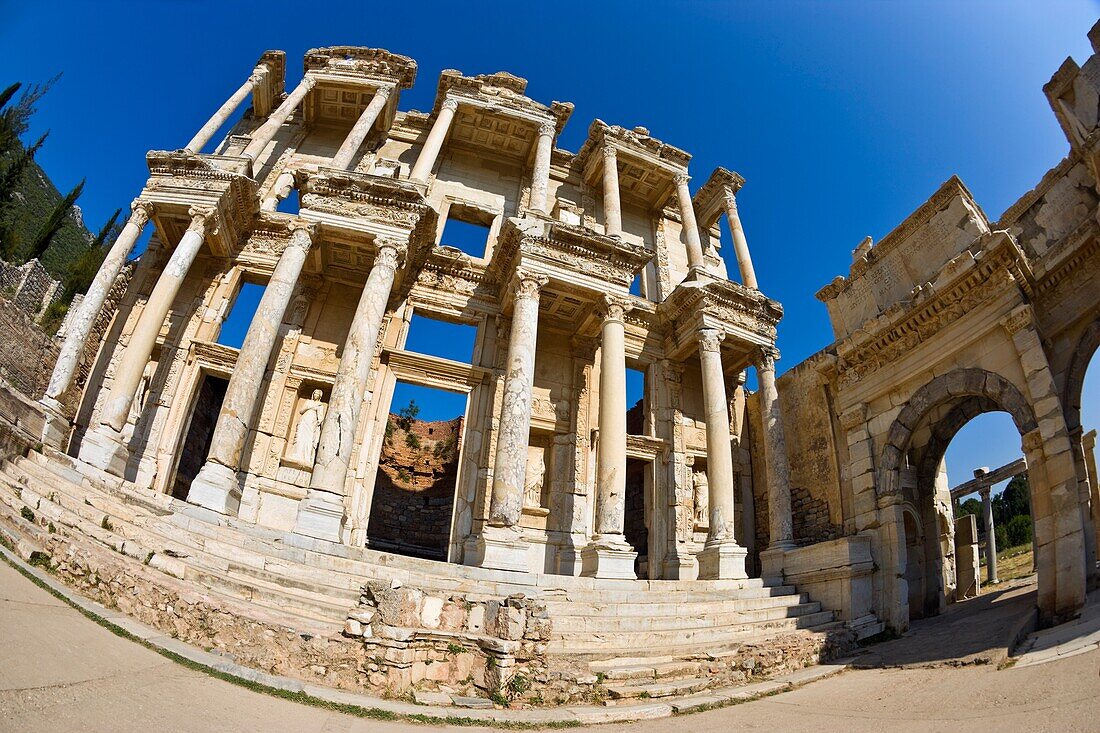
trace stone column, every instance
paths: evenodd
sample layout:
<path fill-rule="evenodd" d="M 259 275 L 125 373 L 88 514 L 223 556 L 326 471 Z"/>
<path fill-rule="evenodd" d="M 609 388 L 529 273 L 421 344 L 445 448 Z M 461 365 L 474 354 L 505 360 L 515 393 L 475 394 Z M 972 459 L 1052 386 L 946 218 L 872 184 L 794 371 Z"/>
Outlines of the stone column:
<path fill-rule="evenodd" d="M 70 386 L 84 350 L 90 333 L 108 295 L 155 208 L 152 204 L 138 199 L 132 203 L 132 213 L 100 267 L 76 313 L 71 317 L 65 338 L 42 402 L 51 408 L 59 409 L 58 400 Z"/>
<path fill-rule="evenodd" d="M 263 81 L 266 68 L 260 66 L 249 78 L 215 113 L 195 135 L 185 148 L 188 152 L 199 153 L 214 135 L 224 124 L 240 105 L 252 92 L 255 87 Z"/>
<path fill-rule="evenodd" d="M 310 226 L 302 222 L 293 222 L 290 240 L 282 254 L 266 287 L 237 358 L 220 411 L 206 462 L 191 485 L 187 501 L 227 515 L 236 515 L 239 509 L 241 494 L 237 476 L 246 439 L 252 425 L 267 367 L 276 344 L 279 331 L 312 243 Z"/>
<path fill-rule="evenodd" d="M 458 101 L 449 97 L 442 104 L 438 115 L 410 174 L 410 179 L 415 181 L 426 182 L 434 167 L 435 163 L 451 124 L 458 106 Z"/>
<path fill-rule="evenodd" d="M 551 121 L 539 124 L 537 144 L 532 177 L 530 200 L 530 209 L 549 214 L 548 203 L 548 189 L 551 159 L 555 127 Z"/>
<path fill-rule="evenodd" d="M 789 464 L 787 455 L 784 429 L 775 379 L 775 363 L 776 353 L 770 349 L 762 349 L 758 358 L 757 369 L 761 399 L 761 409 L 764 426 L 765 461 L 767 474 L 769 521 L 769 549 L 787 549 L 794 548 Z"/>
<path fill-rule="evenodd" d="M 687 245 L 688 268 L 705 267 L 705 262 L 696 218 L 688 184 L 690 178 L 686 173 L 677 173 L 674 178 L 684 234 Z"/>
<path fill-rule="evenodd" d="M 356 122 L 332 161 L 331 167 L 341 169 L 348 169 L 360 147 L 370 131 L 378 116 L 386 105 L 389 97 L 394 88 L 393 85 L 381 85 L 376 90 L 370 102 Z"/>
<path fill-rule="evenodd" d="M 617 151 L 612 145 L 606 145 L 602 148 L 603 162 L 603 172 L 602 176 L 603 188 L 603 209 L 605 225 L 605 234 L 610 235 L 621 235 L 622 228 L 619 184 L 617 168 Z"/>
<path fill-rule="evenodd" d="M 289 196 L 295 185 L 295 177 L 293 173 L 284 170 L 276 179 L 269 191 L 267 196 L 262 202 L 260 208 L 264 211 L 276 211 L 279 203 Z"/>
<path fill-rule="evenodd" d="M 597 463 L 598 467 L 595 524 L 595 534 L 589 546 L 582 551 L 582 575 L 603 578 L 635 579 L 634 562 L 637 556 L 624 537 L 626 477 L 626 378 L 624 318 L 629 306 L 628 299 L 605 295 L 602 305 L 603 315 L 599 380 L 599 437 Z"/>
<path fill-rule="evenodd" d="M 709 488 L 709 532 L 704 548 L 698 555 L 700 579 L 746 578 L 746 550 L 737 544 L 735 536 L 735 477 L 732 458 L 730 425 L 720 347 L 724 334 L 716 329 L 703 329 L 698 334 L 706 428 L 707 456 L 707 476 Z"/>
<path fill-rule="evenodd" d="M 202 245 L 209 220 L 213 215 L 213 210 L 192 208 L 189 212 L 192 217 L 190 226 L 177 245 L 153 289 L 131 334 L 127 345 L 119 357 L 111 388 L 100 412 L 99 424 L 86 435 L 81 448 L 81 458 L 89 463 L 105 470 L 118 473 L 125 468 L 125 451 L 122 447 L 120 434 L 124 427 L 137 389 L 167 315 Z"/>
<path fill-rule="evenodd" d="M 743 284 L 747 287 L 754 289 L 759 289 L 743 228 L 739 218 L 735 197 L 731 192 L 725 197 L 727 219 L 731 233 L 737 261 Z"/>
<path fill-rule="evenodd" d="M 986 530 L 986 558 L 988 575 L 987 583 L 999 583 L 997 565 L 997 550 L 991 496 L 991 487 L 986 486 L 980 492 L 983 508 L 984 523 Z"/>
<path fill-rule="evenodd" d="M 322 427 L 308 493 L 300 505 L 295 529 L 296 533 L 336 542 L 340 541 L 345 518 L 344 496 L 346 479 L 359 415 L 371 369 L 375 348 L 397 269 L 405 252 L 405 243 L 381 238 L 377 243 L 378 252 L 359 301 L 344 347 Z"/>
<path fill-rule="evenodd" d="M 241 154 L 250 158 L 254 161 L 275 136 L 280 128 L 286 121 L 316 84 L 315 78 L 307 75 L 260 127 L 251 133 L 251 141 Z"/>
<path fill-rule="evenodd" d="M 488 519 L 478 539 L 479 564 L 483 567 L 521 571 L 527 571 L 526 544 L 518 527 L 522 508 L 530 430 L 540 291 L 548 281 L 547 276 L 518 269 L 514 277 L 515 289 L 503 400 L 498 430 Z"/>

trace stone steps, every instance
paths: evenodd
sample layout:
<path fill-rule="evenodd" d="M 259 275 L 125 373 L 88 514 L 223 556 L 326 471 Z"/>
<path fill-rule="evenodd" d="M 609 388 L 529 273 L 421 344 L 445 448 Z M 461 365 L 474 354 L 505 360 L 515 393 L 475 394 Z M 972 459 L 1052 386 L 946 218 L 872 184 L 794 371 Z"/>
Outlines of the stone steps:
<path fill-rule="evenodd" d="M 799 593 L 791 586 L 781 586 L 782 592 L 769 594 L 740 594 L 733 596 L 718 597 L 704 601 L 664 602 L 622 602 L 618 604 L 548 601 L 547 608 L 551 610 L 568 607 L 570 614 L 579 617 L 593 616 L 606 617 L 610 612 L 621 617 L 650 617 L 668 615 L 692 616 L 776 608 L 811 602 L 807 594 Z"/>
<path fill-rule="evenodd" d="M 711 680 L 705 677 L 695 677 L 675 680 L 665 680 L 646 682 L 620 683 L 605 685 L 612 700 L 623 700 L 640 698 L 644 699 L 691 695 L 710 688 Z"/>
<path fill-rule="evenodd" d="M 632 632 L 685 631 L 698 629 L 727 628 L 739 625 L 783 620 L 821 613 L 820 603 L 810 602 L 784 606 L 745 611 L 736 611 L 711 615 L 634 617 L 621 617 L 615 614 L 600 616 L 568 616 L 555 618 L 554 631 L 563 634 L 577 632 L 589 634 L 600 634 L 608 632 Z"/>

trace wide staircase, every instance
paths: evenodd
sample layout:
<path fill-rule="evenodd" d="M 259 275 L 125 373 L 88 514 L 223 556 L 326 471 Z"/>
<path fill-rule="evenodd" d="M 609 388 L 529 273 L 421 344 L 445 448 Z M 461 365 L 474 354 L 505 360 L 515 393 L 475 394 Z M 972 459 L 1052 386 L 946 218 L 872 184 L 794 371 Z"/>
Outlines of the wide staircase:
<path fill-rule="evenodd" d="M 615 581 L 536 574 L 526 575 L 411 558 L 307 538 L 241 522 L 138 487 L 61 454 L 33 452 L 0 467 L 0 522 L 15 530 L 25 526 L 24 507 L 78 541 L 95 541 L 182 580 L 244 615 L 314 634 L 338 634 L 366 581 L 379 580 L 479 599 L 521 594 L 546 602 L 553 626 L 549 655 L 585 664 L 606 684 L 612 698 L 647 698 L 692 693 L 707 687 L 715 666 L 744 646 L 797 630 L 824 632 L 840 627 L 834 616 L 791 586 L 767 586 L 759 579 L 715 581 Z"/>

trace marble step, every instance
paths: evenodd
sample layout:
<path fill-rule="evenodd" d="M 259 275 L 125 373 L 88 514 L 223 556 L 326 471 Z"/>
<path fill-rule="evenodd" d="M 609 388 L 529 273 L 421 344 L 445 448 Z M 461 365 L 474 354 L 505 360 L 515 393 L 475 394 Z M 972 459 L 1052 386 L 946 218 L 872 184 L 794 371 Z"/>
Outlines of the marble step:
<path fill-rule="evenodd" d="M 699 662 L 677 659 L 671 656 L 645 658 L 620 658 L 591 662 L 589 665 L 590 671 L 598 675 L 602 675 L 603 679 L 614 682 L 668 680 L 689 677 L 695 677 L 705 672 L 705 666 Z"/>
<path fill-rule="evenodd" d="M 693 677 L 681 679 L 626 683 L 613 683 L 605 685 L 612 700 L 640 698 L 645 699 L 688 695 L 700 692 L 708 688 L 712 681 L 705 677 Z"/>
<path fill-rule="evenodd" d="M 621 617 L 647 617 L 681 615 L 685 616 L 706 615 L 775 608 L 811 602 L 807 594 L 799 593 L 791 586 L 785 586 L 782 594 L 738 596 L 700 601 L 672 601 L 654 600 L 646 602 L 612 604 L 600 603 L 548 601 L 547 608 L 552 612 L 568 608 L 570 615 L 604 617 L 611 613 Z"/>
<path fill-rule="evenodd" d="M 708 616 L 679 616 L 619 617 L 614 614 L 602 617 L 586 617 L 554 616 L 554 631 L 558 633 L 582 632 L 588 634 L 601 634 L 609 632 L 632 632 L 645 633 L 653 631 L 683 631 L 730 627 L 742 624 L 752 624 L 798 618 L 821 612 L 820 604 L 815 602 L 750 611 L 739 611 Z"/>

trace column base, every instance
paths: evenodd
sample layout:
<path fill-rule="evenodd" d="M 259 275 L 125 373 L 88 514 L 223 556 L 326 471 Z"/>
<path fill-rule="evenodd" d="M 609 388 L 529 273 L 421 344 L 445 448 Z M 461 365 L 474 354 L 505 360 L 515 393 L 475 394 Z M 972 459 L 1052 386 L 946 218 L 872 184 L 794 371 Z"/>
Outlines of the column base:
<path fill-rule="evenodd" d="M 472 564 L 480 567 L 519 572 L 528 572 L 527 551 L 527 542 L 521 531 L 516 528 L 485 526 L 478 537 L 475 546 L 475 560 Z"/>
<path fill-rule="evenodd" d="M 124 442 L 123 436 L 106 425 L 99 424 L 85 433 L 81 442 L 79 456 L 80 460 L 117 477 L 124 477 L 129 458 L 129 451 Z"/>
<path fill-rule="evenodd" d="M 342 541 L 342 532 L 345 519 L 344 512 L 343 497 L 324 492 L 311 492 L 301 501 L 293 533 L 338 543 Z M 324 497 L 317 494 L 324 493 Z"/>
<path fill-rule="evenodd" d="M 228 516 L 236 516 L 239 512 L 241 500 L 241 491 L 236 472 L 221 464 L 208 460 L 202 467 L 190 486 L 186 501 Z"/>
<path fill-rule="evenodd" d="M 747 549 L 738 545 L 735 540 L 730 539 L 707 546 L 697 555 L 699 570 L 699 580 L 744 579 L 748 577 L 746 566 Z"/>
<path fill-rule="evenodd" d="M 760 552 L 759 555 L 761 563 L 761 578 L 764 579 L 766 585 L 784 584 L 784 560 L 787 548 L 772 546 L 765 550 Z"/>
<path fill-rule="evenodd" d="M 670 580 L 694 580 L 698 579 L 698 564 L 696 558 L 691 554 L 684 552 L 678 552 L 673 555 L 666 556 L 663 565 L 663 578 Z"/>
<path fill-rule="evenodd" d="M 44 395 L 39 402 L 43 409 L 44 421 L 41 438 L 42 444 L 64 452 L 67 445 L 72 422 L 64 415 L 62 406 L 54 399 Z"/>
<path fill-rule="evenodd" d="M 591 577 L 605 579 L 614 579 L 637 580 L 637 575 L 634 566 L 637 554 L 621 535 L 598 537 L 581 551 L 582 577 Z"/>

